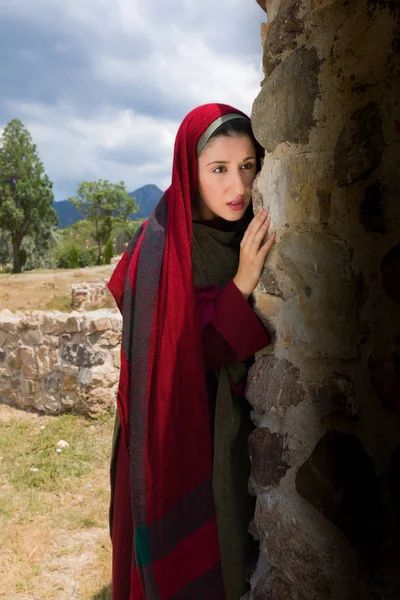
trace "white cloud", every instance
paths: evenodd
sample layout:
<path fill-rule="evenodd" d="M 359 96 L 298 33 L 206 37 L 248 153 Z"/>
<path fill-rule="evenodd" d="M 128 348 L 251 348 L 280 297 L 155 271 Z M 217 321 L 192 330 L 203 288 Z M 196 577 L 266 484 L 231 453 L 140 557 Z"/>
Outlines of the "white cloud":
<path fill-rule="evenodd" d="M 20 104 L 17 108 L 24 123 L 31 133 L 48 174 L 55 183 L 59 180 L 64 182 L 64 186 L 70 181 L 70 187 L 57 193 L 73 194 L 75 182 L 102 178 L 114 181 L 124 180 L 130 191 L 151 181 L 164 189 L 169 183 L 174 139 L 179 124 L 169 120 L 161 120 L 137 114 L 133 111 L 124 109 L 118 112 L 108 109 L 96 114 L 89 120 L 82 119 L 74 114 L 70 107 L 61 105 L 50 108 L 31 104 Z M 113 152 L 120 149 L 119 160 L 113 160 Z M 56 199 L 63 199 L 58 194 Z"/>
<path fill-rule="evenodd" d="M 0 104 L 0 127 L 12 116 L 19 116 L 31 132 L 50 177 L 54 182 L 57 200 L 75 192 L 78 181 L 99 177 L 125 181 L 130 190 L 150 182 L 165 188 L 169 183 L 174 137 L 180 121 L 194 106 L 213 101 L 229 103 L 249 113 L 261 79 L 261 49 L 259 45 L 259 28 L 264 15 L 254 0 L 161 0 L 49 0 L 0 0 L 0 20 L 6 28 L 8 19 L 21 46 L 9 62 L 9 78 L 5 77 Z M 16 61 L 21 83 L 15 84 Z M 30 35 L 18 35 L 18 26 Z"/>

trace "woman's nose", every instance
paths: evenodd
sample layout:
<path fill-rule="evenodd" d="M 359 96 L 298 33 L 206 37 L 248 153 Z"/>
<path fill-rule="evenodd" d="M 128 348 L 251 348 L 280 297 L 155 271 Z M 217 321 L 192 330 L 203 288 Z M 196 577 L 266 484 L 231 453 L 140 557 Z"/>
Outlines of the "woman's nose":
<path fill-rule="evenodd" d="M 240 196 L 244 195 L 244 194 L 246 187 L 244 179 L 244 173 L 242 170 L 237 172 L 234 176 L 234 179 L 233 184 L 235 192 L 238 196 Z"/>

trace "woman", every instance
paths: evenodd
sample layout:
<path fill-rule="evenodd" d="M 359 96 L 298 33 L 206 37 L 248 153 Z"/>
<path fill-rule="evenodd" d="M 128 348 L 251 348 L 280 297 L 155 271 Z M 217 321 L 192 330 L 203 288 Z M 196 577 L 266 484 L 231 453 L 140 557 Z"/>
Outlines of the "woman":
<path fill-rule="evenodd" d="M 123 314 L 123 333 L 115 442 L 113 454 L 111 520 L 113 551 L 113 600 L 237 600 L 246 592 L 244 568 L 246 559 L 247 531 L 252 509 L 247 491 L 249 469 L 247 444 L 250 422 L 243 392 L 249 358 L 269 343 L 269 336 L 247 302 L 258 282 L 273 236 L 263 244 L 270 223 L 266 210 L 252 217 L 251 186 L 260 164 L 260 150 L 252 134 L 249 119 L 241 112 L 227 105 L 211 104 L 194 109 L 182 122 L 175 143 L 172 181 L 149 220 L 137 231 L 108 284 Z"/>

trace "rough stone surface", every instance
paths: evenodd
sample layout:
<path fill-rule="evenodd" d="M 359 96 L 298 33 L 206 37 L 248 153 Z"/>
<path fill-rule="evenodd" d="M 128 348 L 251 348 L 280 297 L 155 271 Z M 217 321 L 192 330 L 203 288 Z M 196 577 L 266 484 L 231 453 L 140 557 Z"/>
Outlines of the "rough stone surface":
<path fill-rule="evenodd" d="M 355 600 L 353 577 L 351 573 L 351 568 L 354 564 L 354 559 L 344 551 L 340 538 L 333 530 L 326 529 L 323 537 L 310 528 L 309 515 L 295 498 L 283 498 L 276 492 L 268 492 L 258 495 L 255 516 L 255 523 L 261 543 L 261 550 L 267 561 L 285 581 L 289 581 L 300 596 L 307 600 L 330 600 L 334 598 L 343 598 L 343 600 Z M 329 562 L 330 569 L 327 569 L 327 558 L 329 550 L 333 546 L 339 550 Z M 338 580 L 345 580 L 343 596 L 337 595 L 337 587 Z M 319 520 L 315 518 L 314 525 Z M 343 554 L 339 554 L 341 547 Z"/>
<path fill-rule="evenodd" d="M 304 144 L 308 142 L 310 132 L 314 122 L 313 111 L 318 92 L 318 74 L 320 63 L 316 50 L 303 48 L 296 50 L 278 66 L 275 69 L 264 85 L 253 106 L 252 119 L 257 139 L 266 150 L 272 152 L 280 142 L 285 142 Z"/>
<path fill-rule="evenodd" d="M 253 589 L 252 596 L 253 600 L 306 600 L 305 598 L 300 596 L 296 589 L 295 589 L 288 583 L 282 580 L 272 568 L 270 571 L 260 578 L 260 579 Z"/>
<path fill-rule="evenodd" d="M 376 169 L 380 164 L 385 144 L 379 107 L 376 103 L 370 103 L 353 113 L 339 135 L 334 153 L 335 173 L 339 186 L 346 186 L 366 177 Z"/>
<path fill-rule="evenodd" d="M 360 440 L 352 435 L 333 430 L 327 432 L 316 446 L 312 454 L 298 470 L 296 477 L 296 490 L 345 533 L 349 540 L 362 553 L 375 553 L 379 544 L 379 535 L 381 512 L 378 480 L 375 473 L 372 459 L 367 455 Z"/>
<path fill-rule="evenodd" d="M 253 479 L 256 484 L 262 487 L 267 487 L 279 484 L 280 480 L 284 477 L 289 466 L 288 461 L 288 450 L 286 445 L 284 436 L 272 432 L 266 428 L 256 428 L 249 437 L 249 446 L 251 465 L 251 474 Z"/>
<path fill-rule="evenodd" d="M 85 311 L 93 309 L 94 307 L 99 308 L 107 305 L 109 306 L 114 304 L 113 298 L 106 285 L 107 281 L 83 282 L 72 286 L 72 308 L 79 311 Z"/>
<path fill-rule="evenodd" d="M 308 233 L 288 233 L 283 236 L 277 249 L 286 278 L 290 278 L 291 286 L 289 290 L 297 290 L 297 293 L 284 293 L 287 301 L 281 310 L 286 322 L 282 334 L 290 344 L 295 342 L 301 349 L 304 354 L 311 357 L 336 356 L 340 358 L 354 358 L 358 356 L 358 346 L 364 339 L 364 327 L 358 319 L 360 304 L 363 299 L 363 292 L 358 285 L 359 275 L 353 270 L 351 251 L 347 244 L 334 236 L 323 233 L 314 234 Z"/>
<path fill-rule="evenodd" d="M 310 392 L 312 397 L 313 405 L 322 421 L 336 419 L 355 421 L 360 421 L 361 411 L 355 397 L 354 386 L 352 382 L 344 377 L 337 376 L 328 378 L 316 385 L 310 385 Z"/>
<path fill-rule="evenodd" d="M 304 31 L 304 22 L 297 18 L 299 9 L 301 4 L 301 0 L 286 0 L 280 4 L 278 13 L 276 17 L 269 26 L 264 45 L 263 64 L 264 71 L 266 75 L 270 75 L 274 69 L 281 61 L 282 52 L 296 48 L 298 36 Z"/>
<path fill-rule="evenodd" d="M 395 343 L 385 346 L 379 346 L 375 347 L 368 360 L 368 365 L 371 381 L 376 391 L 378 397 L 383 406 L 395 414 L 400 415 L 400 337 Z"/>
<path fill-rule="evenodd" d="M 381 269 L 382 283 L 386 293 L 396 304 L 400 305 L 400 244 L 397 244 L 388 252 L 386 254 L 383 258 L 380 265 Z"/>
<path fill-rule="evenodd" d="M 98 311 L 67 314 L 54 312 L 0 313 L 0 332 L 8 332 L 0 337 L 0 402 L 16 406 L 21 409 L 28 408 L 55 415 L 68 411 L 95 415 L 113 406 L 115 401 L 119 375 L 119 361 L 122 319 L 116 309 Z M 89 334 L 92 327 L 96 329 L 96 335 Z"/>
<path fill-rule="evenodd" d="M 400 206 L 399 202 L 400 176 L 400 9 L 394 12 L 397 0 L 264 0 L 268 18 L 261 28 L 265 79 L 253 107 L 252 122 L 255 135 L 266 151 L 261 171 L 254 182 L 252 193 L 254 208 L 268 207 L 276 239 L 254 294 L 255 311 L 272 334 L 272 344 L 259 352 L 249 374 L 247 396 L 253 407 L 252 418 L 259 429 L 249 439 L 253 472 L 248 489 L 257 496 L 257 508 L 251 532 L 260 543 L 261 552 L 248 600 L 373 600 L 398 596 L 400 588 L 400 478 L 399 423 L 400 413 Z M 277 470 L 283 455 L 268 443 L 268 434 L 288 445 L 285 475 L 272 482 L 269 474 Z"/>
<path fill-rule="evenodd" d="M 247 394 L 247 398 L 250 403 L 261 414 L 267 411 L 284 411 L 291 406 L 296 406 L 304 399 L 305 394 L 300 381 L 299 374 L 299 370 L 285 359 L 279 359 L 273 356 L 265 355 L 258 360 L 256 364 L 250 371 L 248 379 Z"/>
<path fill-rule="evenodd" d="M 70 343 L 65 344 L 61 354 L 62 359 L 72 363 L 79 367 L 88 367 L 104 363 L 107 353 L 101 349 L 94 350 L 85 346 L 84 344 Z"/>
<path fill-rule="evenodd" d="M 382 186 L 379 182 L 370 185 L 366 188 L 363 201 L 362 202 L 360 210 L 360 221 L 368 231 L 384 234 L 387 232 L 387 227 L 385 217 L 385 213 L 384 196 Z"/>

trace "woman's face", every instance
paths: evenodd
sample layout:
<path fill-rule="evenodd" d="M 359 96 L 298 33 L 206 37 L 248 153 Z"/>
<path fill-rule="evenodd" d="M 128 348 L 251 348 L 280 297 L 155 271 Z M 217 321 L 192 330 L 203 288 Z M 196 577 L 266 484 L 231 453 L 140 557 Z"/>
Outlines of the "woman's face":
<path fill-rule="evenodd" d="M 255 147 L 250 137 L 246 135 L 232 136 L 218 136 L 210 140 L 199 155 L 198 162 L 198 201 L 201 219 L 211 219 L 220 217 L 228 221 L 235 221 L 242 218 L 251 200 L 251 187 L 257 172 L 257 161 Z"/>

